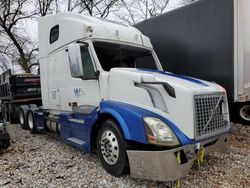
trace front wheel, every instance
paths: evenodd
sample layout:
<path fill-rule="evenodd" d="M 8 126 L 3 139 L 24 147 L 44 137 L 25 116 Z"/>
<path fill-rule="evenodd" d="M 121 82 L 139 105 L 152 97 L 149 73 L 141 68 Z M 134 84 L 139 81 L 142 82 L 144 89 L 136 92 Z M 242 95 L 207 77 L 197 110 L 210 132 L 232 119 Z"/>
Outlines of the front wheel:
<path fill-rule="evenodd" d="M 117 123 L 116 123 L 112 120 L 108 120 L 104 121 L 100 130 L 97 137 L 97 152 L 103 167 L 109 173 L 114 176 L 119 177 L 127 172 L 128 172 L 128 168 L 129 168 L 127 155 L 126 150 L 126 145 L 121 132 L 118 127 Z"/>

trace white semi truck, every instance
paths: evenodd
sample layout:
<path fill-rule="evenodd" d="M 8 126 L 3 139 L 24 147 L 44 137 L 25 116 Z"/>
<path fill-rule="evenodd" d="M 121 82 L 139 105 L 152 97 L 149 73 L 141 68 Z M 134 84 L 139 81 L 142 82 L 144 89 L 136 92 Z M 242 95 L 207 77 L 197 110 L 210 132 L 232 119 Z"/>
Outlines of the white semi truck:
<path fill-rule="evenodd" d="M 200 152 L 223 151 L 227 148 L 227 136 L 230 126 L 226 91 L 219 85 L 205 81 L 168 72 L 164 72 L 148 38 L 133 27 L 78 14 L 70 13 L 61 13 L 44 17 L 39 19 L 39 57 L 42 99 L 43 107 L 38 107 L 34 105 L 24 105 L 20 107 L 19 117 L 22 127 L 29 127 L 31 133 L 43 131 L 54 132 L 60 135 L 62 141 L 84 151 L 86 153 L 97 153 L 104 168 L 109 173 L 118 177 L 129 171 L 132 177 L 159 180 L 173 180 L 187 175 L 192 164 Z"/>

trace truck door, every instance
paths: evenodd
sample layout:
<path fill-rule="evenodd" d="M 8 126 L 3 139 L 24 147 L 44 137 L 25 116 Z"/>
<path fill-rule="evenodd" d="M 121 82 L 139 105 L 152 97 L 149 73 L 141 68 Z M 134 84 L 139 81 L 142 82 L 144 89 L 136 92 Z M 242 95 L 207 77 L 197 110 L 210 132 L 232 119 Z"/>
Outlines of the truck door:
<path fill-rule="evenodd" d="M 69 95 L 70 101 L 67 101 L 68 105 L 71 105 L 71 109 L 84 113 L 90 111 L 91 107 L 95 107 L 99 106 L 100 98 L 99 80 L 95 75 L 96 70 L 95 65 L 88 46 L 86 42 L 86 44 L 75 44 L 69 45 L 68 50 L 68 56 L 71 74 L 71 81 L 72 83 L 67 92 L 62 90 L 60 95 L 62 100 L 64 95 L 70 91 Z"/>

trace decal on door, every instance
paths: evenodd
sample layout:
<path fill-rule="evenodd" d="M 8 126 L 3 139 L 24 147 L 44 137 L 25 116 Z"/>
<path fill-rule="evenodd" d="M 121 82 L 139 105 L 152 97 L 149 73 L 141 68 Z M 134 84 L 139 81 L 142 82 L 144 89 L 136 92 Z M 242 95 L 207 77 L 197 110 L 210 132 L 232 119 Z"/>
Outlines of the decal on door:
<path fill-rule="evenodd" d="M 84 90 L 83 92 L 82 88 L 74 88 L 74 95 L 77 99 L 78 98 L 83 95 L 84 95 Z"/>
<path fill-rule="evenodd" d="M 56 100 L 58 98 L 56 97 L 57 91 L 53 90 L 51 92 L 50 90 L 51 98 L 52 100 Z"/>

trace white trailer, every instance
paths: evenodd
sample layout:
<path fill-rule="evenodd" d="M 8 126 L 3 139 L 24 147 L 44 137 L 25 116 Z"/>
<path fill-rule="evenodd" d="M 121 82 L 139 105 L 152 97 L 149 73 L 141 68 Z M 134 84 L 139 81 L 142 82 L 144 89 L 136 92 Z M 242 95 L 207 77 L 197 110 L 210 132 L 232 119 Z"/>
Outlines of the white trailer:
<path fill-rule="evenodd" d="M 189 77 L 173 74 L 169 72 L 164 72 L 148 38 L 133 27 L 78 14 L 68 13 L 63 13 L 39 18 L 39 58 L 43 107 L 29 106 L 21 106 L 20 111 L 20 120 L 30 128 L 31 133 L 46 131 L 58 133 L 63 141 L 88 153 L 96 151 L 104 168 L 109 173 L 117 177 L 129 171 L 132 177 L 160 180 L 173 180 L 186 175 L 197 156 L 200 152 L 219 151 L 225 151 L 227 144 L 227 136 L 230 126 L 226 91 L 217 84 Z"/>
<path fill-rule="evenodd" d="M 239 104 L 237 108 L 235 109 L 239 111 L 240 118 L 242 118 L 242 122 L 249 125 L 250 123 L 250 0 L 234 0 L 234 91 L 235 95 L 233 100 Z"/>

